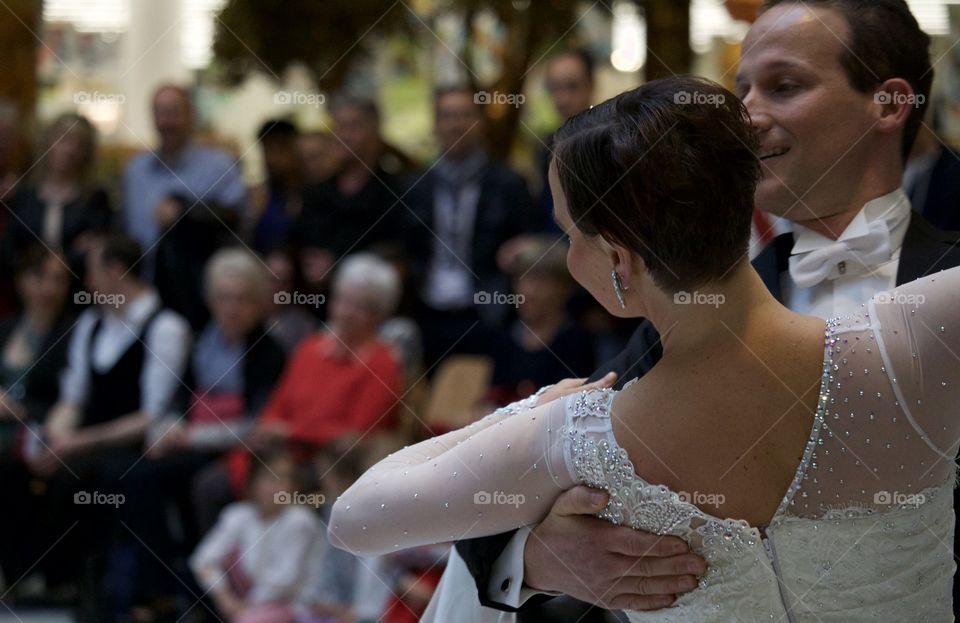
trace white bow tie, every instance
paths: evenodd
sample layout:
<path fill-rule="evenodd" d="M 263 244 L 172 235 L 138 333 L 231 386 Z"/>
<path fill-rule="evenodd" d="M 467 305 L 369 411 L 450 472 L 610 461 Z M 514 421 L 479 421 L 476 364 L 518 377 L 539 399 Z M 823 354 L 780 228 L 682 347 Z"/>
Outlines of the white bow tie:
<path fill-rule="evenodd" d="M 867 232 L 858 236 L 843 240 L 839 240 L 821 248 L 791 256 L 789 260 L 790 275 L 797 286 L 801 288 L 808 288 L 818 284 L 825 279 L 835 279 L 842 275 L 851 275 L 869 272 L 891 258 L 891 238 L 889 224 L 881 218 L 869 223 Z"/>

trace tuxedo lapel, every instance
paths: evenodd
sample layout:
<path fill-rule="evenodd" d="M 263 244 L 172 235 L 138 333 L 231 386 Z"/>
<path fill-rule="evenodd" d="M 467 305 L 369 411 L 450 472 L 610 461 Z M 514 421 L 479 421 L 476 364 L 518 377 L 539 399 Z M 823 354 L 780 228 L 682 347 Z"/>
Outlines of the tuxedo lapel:
<path fill-rule="evenodd" d="M 929 274 L 960 266 L 960 232 L 950 232 L 937 229 L 919 214 L 913 211 L 910 223 L 903 242 L 897 276 L 897 286 L 908 283 Z"/>
<path fill-rule="evenodd" d="M 785 233 L 779 235 L 758 254 L 752 262 L 755 269 L 768 289 L 778 301 L 783 302 L 783 296 L 781 282 L 781 273 L 788 271 L 790 254 L 794 241 L 792 233 Z"/>

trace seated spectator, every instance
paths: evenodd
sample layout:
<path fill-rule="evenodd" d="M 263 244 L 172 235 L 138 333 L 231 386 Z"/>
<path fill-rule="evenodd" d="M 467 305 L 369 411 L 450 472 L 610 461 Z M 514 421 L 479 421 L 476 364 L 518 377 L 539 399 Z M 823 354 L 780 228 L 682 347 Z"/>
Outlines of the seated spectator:
<path fill-rule="evenodd" d="M 273 393 L 258 417 L 247 443 L 254 451 L 280 446 L 290 448 L 299 460 L 310 461 L 317 451 L 333 441 L 351 436 L 363 436 L 375 431 L 392 427 L 398 401 L 403 389 L 403 370 L 395 351 L 378 336 L 379 328 L 393 311 L 400 294 L 398 275 L 391 265 L 373 255 L 361 254 L 344 259 L 334 279 L 330 308 L 330 320 L 321 331 L 304 339 L 289 360 Z M 249 454 L 235 450 L 226 461 L 209 467 L 199 474 L 194 483 L 194 499 L 201 528 L 208 526 L 224 495 L 240 496 L 249 468 Z"/>
<path fill-rule="evenodd" d="M 75 573 L 77 563 L 97 563 L 117 524 L 114 507 L 103 505 L 75 505 L 75 496 L 117 493 L 119 479 L 141 456 L 145 433 L 151 424 L 170 409 L 186 365 L 190 341 L 189 327 L 182 318 L 162 307 L 156 292 L 140 279 L 137 269 L 142 252 L 140 246 L 127 236 L 115 234 L 96 241 L 87 255 L 87 296 L 93 304 L 81 314 L 70 338 L 67 369 L 62 377 L 60 397 L 46 419 L 42 431 L 44 447 L 27 461 L 34 474 L 46 480 L 45 510 L 33 519 L 44 523 L 45 535 L 66 535 L 42 560 L 49 574 Z M 98 587 L 87 587 L 97 596 L 105 594 Z M 138 500 L 129 498 L 125 503 L 136 505 Z"/>
<path fill-rule="evenodd" d="M 299 344 L 301 340 L 316 329 L 317 323 L 313 315 L 305 310 L 299 302 L 294 300 L 294 294 L 298 293 L 301 282 L 296 254 L 286 247 L 271 251 L 263 258 L 273 282 L 273 290 L 270 298 L 268 316 L 265 323 L 268 332 L 284 349 L 288 354 L 293 352 Z M 319 302 L 321 298 L 309 299 Z"/>
<path fill-rule="evenodd" d="M 266 174 L 266 181 L 252 192 L 252 215 L 255 221 L 252 234 L 252 247 L 263 254 L 283 246 L 289 241 L 292 226 L 300 214 L 302 203 L 303 171 L 298 143 L 298 132 L 293 123 L 280 119 L 264 121 L 257 134 L 261 148 Z"/>
<path fill-rule="evenodd" d="M 398 276 L 392 266 L 375 256 L 361 254 L 345 259 L 334 278 L 328 321 L 325 330 L 304 340 L 288 363 L 278 386 L 260 416 L 253 435 L 254 443 L 284 441 L 313 449 L 346 434 L 362 435 L 376 428 L 391 425 L 402 386 L 403 373 L 395 351 L 379 339 L 378 332 L 382 324 L 393 312 L 400 295 Z"/>
<path fill-rule="evenodd" d="M 312 510 L 297 503 L 297 498 L 316 494 L 308 494 L 301 489 L 296 464 L 289 454 L 281 452 L 266 452 L 253 461 L 247 485 L 247 501 L 233 503 L 225 509 L 216 525 L 204 538 L 190 559 L 190 567 L 205 593 L 211 596 L 220 615 L 232 623 L 293 623 L 306 608 L 304 595 L 309 584 L 307 569 L 310 561 L 321 556 L 323 544 L 321 523 Z"/>
<path fill-rule="evenodd" d="M 30 476 L 21 458 L 41 445 L 36 434 L 57 398 L 59 377 L 67 362 L 67 336 L 73 324 L 67 303 L 70 284 L 70 277 L 63 257 L 38 244 L 26 249 L 15 270 L 14 279 L 23 310 L 19 314 L 0 323 L 0 499 L 4 500 L 4 512 L 0 513 L 0 534 L 16 534 L 17 538 L 8 540 L 0 550 L 0 569 L 7 580 L 19 578 L 31 568 L 39 552 L 31 552 L 31 545 L 41 541 L 31 514 L 35 510 L 29 484 Z"/>
<path fill-rule="evenodd" d="M 263 407 L 285 364 L 285 352 L 265 331 L 263 324 L 270 288 L 267 271 L 253 254 L 241 248 L 219 250 L 209 261 L 205 271 L 206 300 L 213 317 L 196 340 L 185 380 L 181 409 L 152 427 L 145 458 L 138 462 L 122 480 L 122 491 L 128 498 L 135 497 L 137 491 L 151 491 L 136 507 L 124 506 L 124 521 L 137 539 L 127 539 L 128 550 L 134 552 L 124 560 L 134 559 L 138 589 L 125 600 L 136 603 L 142 619 L 147 610 L 161 616 L 177 586 L 174 578 L 150 552 L 164 552 L 167 560 L 175 559 L 179 551 L 168 521 L 170 503 L 189 507 L 190 484 L 195 474 L 230 448 L 240 445 L 256 413 Z M 194 513 L 190 508 L 179 516 L 188 549 L 192 549 L 198 535 L 192 523 Z"/>
<path fill-rule="evenodd" d="M 574 284 L 566 266 L 567 243 L 548 237 L 534 237 L 515 258 L 510 270 L 516 301 L 517 317 L 507 330 L 496 337 L 492 349 L 494 364 L 489 399 L 499 407 L 531 394 L 544 385 L 555 383 L 556 379 L 588 376 L 594 367 L 593 341 L 589 333 L 575 324 L 567 311 Z"/>
<path fill-rule="evenodd" d="M 110 226 L 112 216 L 107 191 L 95 183 L 96 163 L 96 130 L 85 117 L 74 114 L 64 114 L 53 121 L 45 130 L 40 148 L 41 157 L 35 166 L 36 176 L 32 182 L 18 187 L 6 203 L 14 216 L 10 219 L 3 247 L 8 265 L 21 255 L 29 247 L 40 242 L 53 249 L 63 249 L 72 272 L 78 275 L 82 274 L 84 256 L 96 234 L 105 232 Z"/>

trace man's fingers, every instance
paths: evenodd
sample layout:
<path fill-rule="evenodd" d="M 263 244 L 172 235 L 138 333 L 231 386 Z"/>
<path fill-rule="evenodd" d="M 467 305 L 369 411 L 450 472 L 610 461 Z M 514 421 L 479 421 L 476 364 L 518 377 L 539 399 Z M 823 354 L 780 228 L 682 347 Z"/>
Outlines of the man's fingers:
<path fill-rule="evenodd" d="M 633 561 L 625 567 L 621 575 L 625 579 L 631 578 L 635 581 L 644 578 L 690 575 L 702 575 L 706 570 L 705 562 L 697 554 L 690 553 L 686 554 L 668 557 L 647 557 L 628 559 Z"/>
<path fill-rule="evenodd" d="M 601 490 L 583 486 L 578 486 L 566 491 L 557 498 L 551 510 L 551 514 L 560 515 L 592 515 L 602 510 L 606 505 L 609 498 L 608 494 Z"/>
<path fill-rule="evenodd" d="M 608 545 L 609 550 L 631 557 L 668 557 L 686 553 L 690 551 L 687 543 L 678 537 L 670 536 L 662 536 L 646 532 L 634 530 L 626 526 L 617 526 L 610 530 Z"/>
<path fill-rule="evenodd" d="M 625 595 L 633 597 L 667 596 L 672 597 L 676 595 L 688 592 L 697 587 L 698 579 L 692 575 L 676 575 L 672 576 L 666 576 L 635 578 L 623 578 L 617 581 L 610 594 L 620 597 Z"/>

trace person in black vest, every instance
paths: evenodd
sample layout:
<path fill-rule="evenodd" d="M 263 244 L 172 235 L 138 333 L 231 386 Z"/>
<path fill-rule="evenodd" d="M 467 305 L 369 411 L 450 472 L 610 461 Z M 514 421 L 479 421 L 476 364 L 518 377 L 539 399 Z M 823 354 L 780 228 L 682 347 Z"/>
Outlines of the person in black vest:
<path fill-rule="evenodd" d="M 101 554 L 117 517 L 119 505 L 137 503 L 116 498 L 118 481 L 142 456 L 144 436 L 151 422 L 167 412 L 184 374 L 191 337 L 186 320 L 161 306 L 157 293 L 140 280 L 137 269 L 143 254 L 138 243 L 125 235 L 115 234 L 98 239 L 87 256 L 87 290 L 76 295 L 80 303 L 91 303 L 78 320 L 70 339 L 67 370 L 61 379 L 61 396 L 45 420 L 38 451 L 27 459 L 33 474 L 47 483 L 45 512 L 37 518 L 44 521 L 49 542 L 38 544 L 41 551 L 56 544 L 45 558 L 48 577 L 74 572 L 81 554 Z"/>
<path fill-rule="evenodd" d="M 793 310 L 829 318 L 859 308 L 872 294 L 960 264 L 960 233 L 939 231 L 913 210 L 901 186 L 904 161 L 917 135 L 932 81 L 928 36 L 922 32 L 904 0 L 769 0 L 745 39 L 736 87 L 759 133 L 764 176 L 756 192 L 757 208 L 790 220 L 793 231 L 776 238 L 753 262 L 771 292 Z M 562 494 L 545 520 L 533 529 L 458 543 L 457 548 L 477 584 L 480 601 L 491 608 L 511 610 L 543 600 L 536 593 L 563 592 L 602 607 L 648 610 L 669 606 L 677 594 L 689 591 L 689 579 L 704 572 L 704 561 L 688 552 L 684 541 L 632 531 L 593 517 L 608 502 L 605 495 L 594 496 L 583 486 Z M 618 388 L 649 370 L 659 357 L 658 338 L 646 322 L 640 324 L 626 350 L 596 371 L 591 380 L 616 370 Z M 593 569 L 595 573 L 574 575 L 572 568 Z"/>
<path fill-rule="evenodd" d="M 484 352 L 488 344 L 485 331 L 503 326 L 509 311 L 505 298 L 510 291 L 508 277 L 497 267 L 497 251 L 507 240 L 532 229 L 532 200 L 524 179 L 510 168 L 491 159 L 483 145 L 484 119 L 481 100 L 475 91 L 466 86 L 440 89 L 435 96 L 435 131 L 440 150 L 439 160 L 412 185 L 405 197 L 407 221 L 407 249 L 421 305 L 417 320 L 423 330 L 425 365 L 429 368 L 449 352 Z"/>

